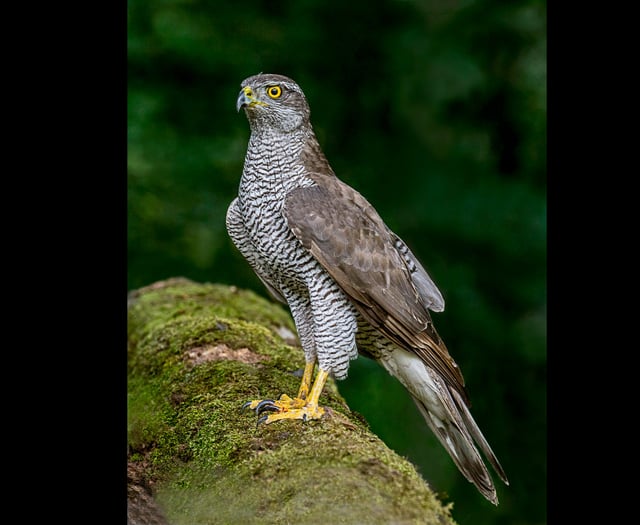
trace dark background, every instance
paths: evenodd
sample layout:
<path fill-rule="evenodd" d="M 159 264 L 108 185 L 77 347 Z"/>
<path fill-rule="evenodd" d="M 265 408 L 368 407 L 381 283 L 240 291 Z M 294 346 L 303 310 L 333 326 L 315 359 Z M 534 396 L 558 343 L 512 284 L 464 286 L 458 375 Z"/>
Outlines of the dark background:
<path fill-rule="evenodd" d="M 472 411 L 512 483 L 507 488 L 496 478 L 500 505 L 495 509 L 462 476 L 424 422 L 404 389 L 375 364 L 359 358 L 339 387 L 352 409 L 364 415 L 373 429 L 390 447 L 409 458 L 444 499 L 454 501 L 453 517 L 461 524 L 540 525 L 546 518 L 546 1 L 364 1 L 294 0 L 242 2 L 183 0 L 147 1 L 130 0 L 128 6 L 128 288 L 133 289 L 174 275 L 250 288 L 268 297 L 261 283 L 229 241 L 224 224 L 226 208 L 237 192 L 249 131 L 245 115 L 236 113 L 235 104 L 241 80 L 262 71 L 292 76 L 306 92 L 317 137 L 338 176 L 361 192 L 420 258 L 446 298 L 446 310 L 432 317 L 463 372 L 473 405 Z"/>

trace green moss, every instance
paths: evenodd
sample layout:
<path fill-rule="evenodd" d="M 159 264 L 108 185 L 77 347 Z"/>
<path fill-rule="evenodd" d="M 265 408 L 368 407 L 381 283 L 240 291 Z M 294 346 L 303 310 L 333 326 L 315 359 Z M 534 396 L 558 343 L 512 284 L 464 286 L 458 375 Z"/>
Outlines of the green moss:
<path fill-rule="evenodd" d="M 368 438 L 362 429 L 344 423 L 343 419 L 336 418 L 316 423 L 288 422 L 286 429 L 271 426 L 252 441 L 256 449 L 252 455 L 240 462 L 234 470 L 204 469 L 187 466 L 172 484 L 164 485 L 157 498 L 168 513 L 169 521 L 177 525 L 213 523 L 303 523 L 307 524 L 344 523 L 354 524 L 363 523 L 451 523 L 448 513 L 426 488 L 424 482 L 406 462 L 390 451 L 380 456 L 384 446 L 375 438 Z M 437 522 L 427 516 L 438 516 Z"/>
<path fill-rule="evenodd" d="M 203 315 L 208 316 L 213 315 L 225 318 L 240 319 L 275 328 L 283 326 L 294 332 L 295 327 L 287 311 L 282 306 L 268 301 L 248 290 L 241 290 L 234 287 L 208 283 L 204 284 L 198 283 L 182 278 L 174 278 L 134 291 L 130 296 L 129 312 L 139 318 L 147 328 L 166 322 L 173 318 L 186 314 L 193 316 Z M 133 335 L 130 330 L 129 337 Z"/>
<path fill-rule="evenodd" d="M 295 396 L 301 380 L 292 373 L 305 365 L 301 349 L 288 345 L 277 332 L 281 327 L 294 328 L 286 311 L 252 293 L 218 285 L 192 283 L 186 280 L 170 280 L 132 293 L 129 308 L 129 461 L 144 462 L 147 477 L 157 481 L 157 497 L 171 524 L 259 523 L 454 523 L 410 463 L 390 450 L 367 429 L 367 424 L 352 415 L 333 382 L 329 381 L 320 401 L 329 411 L 319 422 L 286 421 L 257 427 L 255 412 L 241 410 L 242 403 L 253 399 L 274 398 L 283 393 Z M 189 360 L 195 351 L 199 360 Z"/>

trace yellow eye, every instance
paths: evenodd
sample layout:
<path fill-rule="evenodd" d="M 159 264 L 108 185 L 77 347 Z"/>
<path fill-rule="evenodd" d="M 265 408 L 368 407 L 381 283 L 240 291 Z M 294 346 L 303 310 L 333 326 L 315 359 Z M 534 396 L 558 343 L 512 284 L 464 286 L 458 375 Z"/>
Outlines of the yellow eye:
<path fill-rule="evenodd" d="M 281 87 L 277 86 L 272 86 L 267 88 L 267 95 L 273 99 L 276 99 L 280 97 L 282 93 Z"/>

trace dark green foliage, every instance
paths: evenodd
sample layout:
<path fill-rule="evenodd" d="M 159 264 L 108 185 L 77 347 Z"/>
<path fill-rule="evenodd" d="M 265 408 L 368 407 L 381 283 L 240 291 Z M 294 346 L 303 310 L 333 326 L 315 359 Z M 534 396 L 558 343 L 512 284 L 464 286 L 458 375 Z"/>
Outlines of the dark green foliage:
<path fill-rule="evenodd" d="M 244 115 L 236 113 L 235 102 L 241 80 L 260 71 L 286 74 L 297 80 L 307 94 L 317 135 L 337 175 L 363 193 L 424 263 L 445 296 L 446 312 L 433 315 L 436 325 L 465 376 L 475 416 L 510 478 L 511 486 L 498 488 L 501 505 L 494 509 L 459 474 L 402 390 L 381 370 L 361 360 L 354 362 L 349 379 L 338 385 L 353 409 L 363 413 L 373 428 L 391 447 L 413 460 L 427 479 L 457 503 L 452 514 L 460 523 L 537 524 L 546 520 L 546 2 L 533 0 L 513 2 L 483 1 L 470 2 L 282 0 L 278 2 L 133 1 L 129 1 L 128 122 L 128 204 L 129 288 L 135 288 L 175 275 L 251 288 L 266 296 L 262 285 L 228 239 L 224 224 L 226 208 L 237 192 L 249 130 Z"/>

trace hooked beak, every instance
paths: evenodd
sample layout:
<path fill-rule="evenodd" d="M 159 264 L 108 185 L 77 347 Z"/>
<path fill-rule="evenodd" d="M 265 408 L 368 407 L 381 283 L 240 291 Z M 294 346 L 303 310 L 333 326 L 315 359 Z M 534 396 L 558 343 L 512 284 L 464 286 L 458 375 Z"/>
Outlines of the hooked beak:
<path fill-rule="evenodd" d="M 268 104 L 258 100 L 255 96 L 252 90 L 249 86 L 245 86 L 241 91 L 238 97 L 236 105 L 237 111 L 239 112 L 241 108 L 248 107 L 253 107 L 257 105 L 263 106 L 267 106 Z"/>

